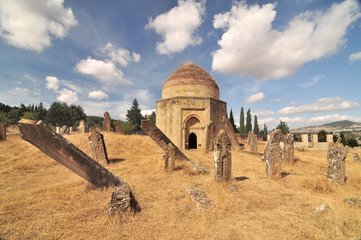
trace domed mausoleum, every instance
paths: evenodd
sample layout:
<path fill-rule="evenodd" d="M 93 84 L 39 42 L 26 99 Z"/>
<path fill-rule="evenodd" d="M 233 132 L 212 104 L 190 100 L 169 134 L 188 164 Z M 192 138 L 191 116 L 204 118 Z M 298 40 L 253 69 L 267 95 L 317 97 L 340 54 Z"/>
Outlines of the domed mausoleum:
<path fill-rule="evenodd" d="M 200 67 L 192 63 L 188 63 L 181 66 L 171 75 L 165 83 L 162 90 L 162 99 L 157 101 L 156 106 L 156 124 L 159 129 L 169 137 L 171 141 L 181 149 L 202 149 L 213 150 L 214 139 L 220 129 L 225 129 L 225 125 L 223 117 L 227 115 L 226 102 L 219 100 L 219 88 L 216 81 L 211 77 L 209 73 Z"/>

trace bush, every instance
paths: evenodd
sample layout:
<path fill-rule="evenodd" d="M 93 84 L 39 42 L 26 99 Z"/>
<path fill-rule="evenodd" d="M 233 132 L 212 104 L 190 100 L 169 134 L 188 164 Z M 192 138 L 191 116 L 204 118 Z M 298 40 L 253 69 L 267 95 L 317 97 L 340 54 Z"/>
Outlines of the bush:
<path fill-rule="evenodd" d="M 351 137 L 347 139 L 346 144 L 348 146 L 353 147 L 357 147 L 358 145 L 358 143 L 356 139 L 352 137 Z"/>
<path fill-rule="evenodd" d="M 23 118 L 25 119 L 36 120 L 36 118 L 34 114 L 35 113 L 29 112 L 25 112 Z"/>
<path fill-rule="evenodd" d="M 126 135 L 130 135 L 130 134 L 134 133 L 134 132 L 136 128 L 131 122 L 127 121 L 128 122 L 123 122 L 121 125 L 121 132 Z"/>

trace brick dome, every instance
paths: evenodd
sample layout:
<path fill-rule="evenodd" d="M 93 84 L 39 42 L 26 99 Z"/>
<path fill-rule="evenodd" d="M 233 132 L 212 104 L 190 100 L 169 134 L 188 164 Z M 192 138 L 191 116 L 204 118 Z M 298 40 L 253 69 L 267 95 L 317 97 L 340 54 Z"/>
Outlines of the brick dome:
<path fill-rule="evenodd" d="M 194 97 L 209 97 L 219 99 L 219 88 L 215 80 L 211 77 L 209 73 L 202 68 L 192 63 L 188 63 L 183 65 L 173 72 L 171 76 L 168 78 L 163 87 L 162 96 L 163 99 L 167 98 L 183 96 Z"/>

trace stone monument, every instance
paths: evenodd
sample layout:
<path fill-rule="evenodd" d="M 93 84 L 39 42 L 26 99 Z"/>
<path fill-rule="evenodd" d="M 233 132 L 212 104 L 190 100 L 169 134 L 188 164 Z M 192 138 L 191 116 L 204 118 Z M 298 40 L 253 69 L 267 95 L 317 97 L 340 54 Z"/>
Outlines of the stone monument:
<path fill-rule="evenodd" d="M 214 179 L 216 182 L 225 181 L 229 181 L 231 178 L 232 161 L 231 156 L 231 141 L 224 130 L 222 129 L 221 129 L 218 134 L 215 141 L 214 152 Z"/>
<path fill-rule="evenodd" d="M 294 160 L 294 141 L 293 134 L 289 133 L 288 133 L 285 138 L 284 145 L 284 161 L 293 165 L 295 161 Z"/>
<path fill-rule="evenodd" d="M 273 131 L 270 137 L 270 141 L 267 144 L 264 154 L 262 158 L 266 163 L 266 175 L 268 176 L 272 176 L 274 175 L 278 177 L 281 177 L 282 169 L 282 150 L 280 146 L 281 131 L 279 129 L 275 129 L 277 130 Z"/>
<path fill-rule="evenodd" d="M 336 185 L 340 185 L 345 184 L 346 180 L 345 171 L 346 167 L 345 164 L 345 160 L 347 156 L 348 150 L 348 148 L 343 146 L 341 142 L 341 138 L 338 138 L 337 142 L 335 143 L 330 143 L 328 146 L 328 151 L 327 158 L 328 162 L 327 175 L 327 179 L 332 182 Z"/>
<path fill-rule="evenodd" d="M 105 144 L 103 134 L 100 133 L 95 130 L 94 129 L 89 137 L 88 137 L 90 145 L 92 152 L 93 157 L 97 162 L 101 162 L 109 164 L 109 160 L 108 158 Z"/>
<path fill-rule="evenodd" d="M 111 120 L 110 116 L 108 112 L 105 112 L 104 114 L 103 127 L 103 131 L 108 132 L 112 131 L 111 130 Z"/>

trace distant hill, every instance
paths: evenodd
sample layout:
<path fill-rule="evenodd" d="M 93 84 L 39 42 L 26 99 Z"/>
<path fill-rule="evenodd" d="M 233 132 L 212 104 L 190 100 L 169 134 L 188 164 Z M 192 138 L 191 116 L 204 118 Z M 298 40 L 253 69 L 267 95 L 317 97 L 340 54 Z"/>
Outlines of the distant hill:
<path fill-rule="evenodd" d="M 323 129 L 328 132 L 335 131 L 344 131 L 352 129 L 352 130 L 356 130 L 361 131 L 361 123 L 358 123 L 347 120 L 341 120 L 343 121 L 338 121 L 325 124 L 316 126 L 311 126 L 299 128 L 291 130 L 291 132 L 317 132 Z"/>

